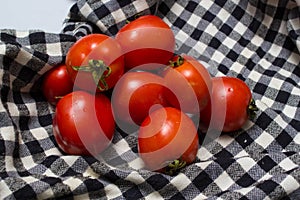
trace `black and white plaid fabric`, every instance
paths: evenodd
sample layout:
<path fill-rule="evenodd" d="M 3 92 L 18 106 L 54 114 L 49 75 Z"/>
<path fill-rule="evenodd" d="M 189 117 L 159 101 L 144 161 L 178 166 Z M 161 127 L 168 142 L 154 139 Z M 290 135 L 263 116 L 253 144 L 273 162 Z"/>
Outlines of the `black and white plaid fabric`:
<path fill-rule="evenodd" d="M 121 1 L 111 0 L 79 0 L 72 6 L 59 35 L 40 31 L 0 30 L 0 80 L 1 92 L 0 117 L 0 199 L 191 199 L 300 199 L 300 193 L 300 25 L 300 5 L 295 1 L 290 0 L 271 1 L 254 0 L 244 1 L 240 0 L 216 1 L 203 0 L 179 1 L 171 0 L 160 1 L 157 14 L 172 27 L 176 37 L 177 52 L 188 54 L 209 63 L 208 69 L 213 76 L 227 75 L 237 77 L 246 82 L 253 92 L 253 96 L 259 109 L 256 119 L 248 122 L 242 131 L 228 135 L 223 135 L 201 146 L 195 163 L 184 168 L 175 176 L 169 176 L 141 169 L 140 160 L 137 154 L 137 139 L 135 134 L 127 134 L 117 130 L 112 146 L 103 154 L 103 160 L 92 157 L 66 155 L 58 149 L 52 133 L 52 117 L 54 110 L 45 100 L 41 94 L 40 88 L 41 76 L 52 67 L 64 61 L 67 50 L 78 38 L 91 33 L 100 32 L 113 36 L 126 23 L 126 19 L 132 19 L 137 13 L 144 14 L 154 13 L 156 6 L 156 0 L 125 0 Z"/>

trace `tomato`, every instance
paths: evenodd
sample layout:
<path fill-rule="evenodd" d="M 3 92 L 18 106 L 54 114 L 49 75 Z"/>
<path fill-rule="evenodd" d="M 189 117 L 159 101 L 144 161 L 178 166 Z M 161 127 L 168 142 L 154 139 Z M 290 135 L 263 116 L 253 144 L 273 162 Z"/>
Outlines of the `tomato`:
<path fill-rule="evenodd" d="M 164 85 L 163 80 L 160 76 L 153 74 L 149 72 L 126 72 L 119 81 L 116 85 L 113 91 L 112 96 L 112 105 L 114 114 L 116 119 L 131 125 L 134 124 L 140 125 L 144 119 L 148 116 L 150 109 L 155 110 L 155 105 L 167 106 L 168 104 L 164 96 L 165 92 L 167 89 Z"/>
<path fill-rule="evenodd" d="M 173 59 L 173 66 L 168 68 L 163 74 L 165 80 L 168 87 L 172 91 L 174 95 L 167 95 L 167 98 L 171 105 L 185 112 L 193 114 L 199 114 L 199 111 L 203 109 L 207 104 L 210 98 L 210 94 L 212 86 L 211 76 L 208 71 L 199 61 L 192 57 L 187 55 L 182 55 L 180 56 L 175 56 Z"/>
<path fill-rule="evenodd" d="M 171 175 L 184 166 L 195 161 L 199 144 L 198 145 L 199 140 L 197 130 L 192 120 L 183 112 L 173 107 L 164 107 L 166 108 L 161 108 L 151 113 L 143 122 L 138 132 L 138 149 L 140 157 L 144 161 L 146 169 L 164 172 Z"/>
<path fill-rule="evenodd" d="M 112 88 L 123 74 L 124 72 L 124 58 L 122 50 L 120 46 L 116 40 L 106 35 L 102 34 L 90 34 L 83 37 L 74 43 L 69 50 L 66 57 L 66 61 L 67 69 L 75 85 L 84 90 L 95 92 L 107 91 L 108 89 Z"/>
<path fill-rule="evenodd" d="M 212 90 L 211 99 L 208 104 L 201 112 L 200 118 L 203 123 L 209 128 L 225 132 L 235 131 L 241 128 L 249 118 L 253 116 L 257 110 L 250 90 L 246 83 L 239 79 L 234 77 L 215 77 L 211 79 L 213 84 Z"/>
<path fill-rule="evenodd" d="M 65 95 L 73 91 L 73 83 L 66 69 L 66 65 L 62 64 L 57 66 L 56 66 L 51 69 L 43 75 L 42 86 L 42 92 L 44 96 L 48 102 L 54 105 L 56 105 L 60 98 Z"/>
<path fill-rule="evenodd" d="M 83 91 L 75 91 L 63 97 L 57 104 L 53 120 L 53 133 L 57 142 L 59 147 L 67 154 L 86 155 L 96 155 L 100 153 L 109 146 L 113 137 L 115 129 L 115 123 L 112 112 L 111 105 L 109 98 L 102 94 L 91 95 L 90 93 Z"/>
<path fill-rule="evenodd" d="M 160 18 L 156 16 L 152 15 L 146 15 L 138 18 L 122 27 L 116 35 L 116 39 L 121 46 L 125 55 L 125 68 L 128 70 L 142 65 L 151 63 L 151 68 L 154 69 L 156 68 L 155 63 L 166 65 L 172 57 L 174 53 L 175 45 L 175 37 L 173 32 L 169 26 Z"/>

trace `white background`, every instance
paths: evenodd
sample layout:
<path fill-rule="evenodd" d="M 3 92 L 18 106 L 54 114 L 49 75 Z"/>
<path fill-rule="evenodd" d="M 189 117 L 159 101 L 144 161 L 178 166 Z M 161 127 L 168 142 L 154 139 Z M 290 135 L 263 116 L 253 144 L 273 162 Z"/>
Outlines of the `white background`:
<path fill-rule="evenodd" d="M 76 3 L 76 0 L 0 0 L 1 4 L 0 9 L 0 29 L 5 29 L 5 28 L 21 30 L 33 30 L 37 29 L 42 30 L 46 32 L 59 33 L 62 28 L 62 24 L 64 20 L 68 14 L 70 9 L 72 5 Z"/>

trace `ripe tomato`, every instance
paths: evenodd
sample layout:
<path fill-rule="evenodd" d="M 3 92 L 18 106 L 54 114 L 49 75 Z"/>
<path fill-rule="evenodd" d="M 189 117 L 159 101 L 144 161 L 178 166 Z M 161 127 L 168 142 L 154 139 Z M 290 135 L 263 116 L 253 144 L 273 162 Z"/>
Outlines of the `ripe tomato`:
<path fill-rule="evenodd" d="M 130 125 L 135 124 L 140 125 L 144 119 L 148 116 L 150 110 L 155 105 L 168 106 L 166 99 L 164 98 L 164 94 L 167 89 L 164 85 L 163 80 L 160 76 L 153 74 L 149 72 L 126 72 L 121 78 L 114 88 L 112 96 L 112 105 L 115 118 Z"/>
<path fill-rule="evenodd" d="M 152 69 L 155 63 L 166 65 L 172 57 L 174 53 L 175 45 L 175 38 L 174 34 L 168 25 L 160 18 L 156 16 L 152 15 L 145 15 L 147 16 L 142 16 L 131 22 L 130 22 L 120 29 L 116 36 L 116 39 L 120 44 L 122 48 L 125 55 L 125 68 L 128 70 L 141 65 L 152 63 Z"/>
<path fill-rule="evenodd" d="M 113 137 L 115 126 L 115 122 L 112 113 L 110 99 L 103 94 L 92 95 L 84 91 L 75 91 L 65 96 L 58 102 L 53 121 L 53 133 L 60 148 L 66 153 L 80 155 L 96 155 L 102 152 L 110 143 Z"/>
<path fill-rule="evenodd" d="M 62 64 L 54 67 L 44 74 L 43 78 L 42 87 L 42 92 L 45 97 L 50 104 L 56 105 L 60 98 L 73 91 L 73 83 L 66 69 L 66 65 Z"/>
<path fill-rule="evenodd" d="M 171 105 L 185 112 L 195 114 L 199 114 L 199 111 L 203 109 L 207 104 L 209 100 L 212 86 L 211 77 L 208 71 L 199 61 L 192 57 L 187 55 L 183 55 L 179 56 L 175 56 L 173 59 L 173 67 L 168 68 L 167 70 L 163 72 L 166 85 L 170 88 L 174 95 L 167 95 L 167 98 Z"/>
<path fill-rule="evenodd" d="M 193 162 L 196 158 L 198 147 L 198 134 L 194 123 L 186 114 L 175 108 L 169 107 L 161 108 L 151 113 L 143 122 L 138 133 L 138 146 L 139 154 L 145 164 L 145 167 L 150 170 L 161 171 L 172 175 L 174 173 L 179 169 Z"/>
<path fill-rule="evenodd" d="M 253 116 L 257 110 L 250 90 L 246 83 L 241 80 L 237 78 L 231 77 L 216 77 L 212 78 L 213 85 L 212 90 L 211 99 L 207 106 L 202 110 L 200 117 L 201 121 L 209 128 L 221 131 L 226 132 L 234 131 L 240 129 L 244 125 L 248 118 Z"/>
<path fill-rule="evenodd" d="M 66 61 L 67 69 L 75 85 L 82 89 L 89 91 L 96 92 L 105 91 L 113 87 L 122 75 L 124 72 L 124 58 L 121 47 L 115 39 L 106 35 L 102 34 L 91 34 L 83 37 L 74 43 L 69 50 L 66 57 Z"/>

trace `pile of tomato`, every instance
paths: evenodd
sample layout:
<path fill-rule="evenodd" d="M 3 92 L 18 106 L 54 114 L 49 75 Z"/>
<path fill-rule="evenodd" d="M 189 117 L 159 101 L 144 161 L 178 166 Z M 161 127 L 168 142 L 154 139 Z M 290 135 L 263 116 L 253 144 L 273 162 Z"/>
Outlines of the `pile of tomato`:
<path fill-rule="evenodd" d="M 147 169 L 173 174 L 179 169 L 195 161 L 199 147 L 199 124 L 203 124 L 207 129 L 213 129 L 222 132 L 228 132 L 240 129 L 256 109 L 250 90 L 246 84 L 238 78 L 228 77 L 212 77 L 202 63 L 187 54 L 175 55 L 175 37 L 170 27 L 159 16 L 148 15 L 137 18 L 125 25 L 114 37 L 96 33 L 85 36 L 78 40 L 69 50 L 66 57 L 65 63 L 55 67 L 46 73 L 43 78 L 42 90 L 46 98 L 55 108 L 53 120 L 53 133 L 59 147 L 67 154 L 86 155 L 98 155 L 109 146 L 113 138 L 117 125 L 126 132 L 136 134 L 138 138 L 137 143 L 139 155 L 144 162 Z"/>

